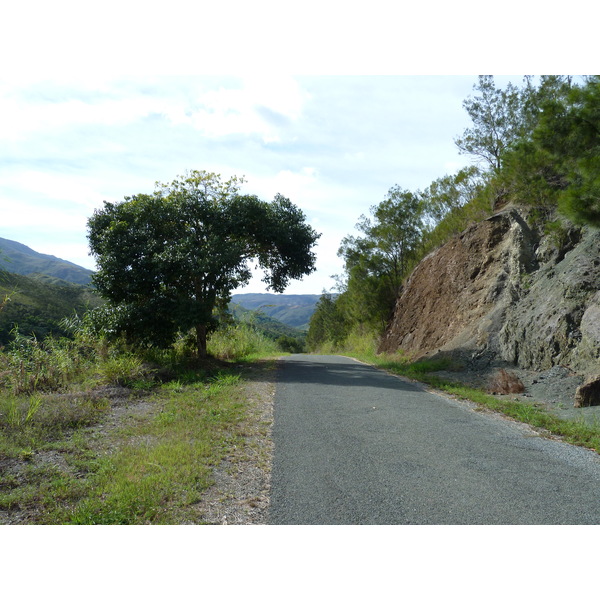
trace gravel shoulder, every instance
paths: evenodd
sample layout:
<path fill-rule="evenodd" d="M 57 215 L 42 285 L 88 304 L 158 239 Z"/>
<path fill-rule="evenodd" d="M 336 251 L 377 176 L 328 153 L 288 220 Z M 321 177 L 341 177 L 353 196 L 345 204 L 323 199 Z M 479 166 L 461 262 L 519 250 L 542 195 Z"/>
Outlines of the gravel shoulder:
<path fill-rule="evenodd" d="M 555 366 L 544 371 L 534 371 L 521 369 L 511 365 L 503 365 L 502 368 L 518 377 L 523 384 L 525 389 L 522 393 L 500 396 L 534 404 L 543 408 L 560 418 L 570 420 L 582 420 L 589 424 L 597 424 L 600 420 L 600 406 L 592 406 L 580 408 L 574 408 L 574 402 L 576 390 L 584 381 L 584 377 L 563 366 Z M 494 376 L 498 373 L 500 367 L 487 367 L 448 371 L 438 371 L 431 374 L 438 376 L 443 379 L 460 383 L 485 390 Z"/>
<path fill-rule="evenodd" d="M 215 483 L 203 496 L 197 508 L 200 521 L 207 524 L 234 525 L 255 525 L 266 524 L 270 500 L 271 469 L 273 449 L 273 444 L 271 435 L 273 422 L 273 403 L 275 391 L 275 372 L 267 369 L 260 369 L 261 379 L 246 383 L 246 392 L 248 407 L 248 418 L 239 425 L 238 431 L 243 443 L 234 446 L 231 451 L 214 470 L 213 475 Z"/>

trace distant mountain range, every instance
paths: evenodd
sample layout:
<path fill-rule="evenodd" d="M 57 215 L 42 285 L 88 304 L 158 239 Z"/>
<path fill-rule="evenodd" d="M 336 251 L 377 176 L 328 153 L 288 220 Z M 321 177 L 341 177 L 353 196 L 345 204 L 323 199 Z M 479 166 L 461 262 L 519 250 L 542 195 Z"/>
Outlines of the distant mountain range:
<path fill-rule="evenodd" d="M 91 281 L 92 271 L 65 260 L 49 255 L 39 253 L 18 242 L 0 238 L 0 269 L 21 275 L 42 274 L 69 282 L 87 286 Z"/>
<path fill-rule="evenodd" d="M 310 319 L 315 310 L 316 305 L 321 296 L 319 295 L 296 295 L 260 293 L 248 293 L 246 294 L 234 294 L 232 297 L 232 304 L 238 304 L 247 310 L 260 312 L 289 326 L 304 330 L 308 329 Z"/>
<path fill-rule="evenodd" d="M 15 274 L 35 277 L 40 282 L 61 284 L 59 280 L 86 286 L 90 284 L 93 271 L 54 256 L 39 253 L 25 245 L 8 239 L 0 238 L 0 269 Z M 236 304 L 249 311 L 259 312 L 290 327 L 306 331 L 320 295 L 277 294 L 263 293 L 233 294 L 232 304 Z"/>

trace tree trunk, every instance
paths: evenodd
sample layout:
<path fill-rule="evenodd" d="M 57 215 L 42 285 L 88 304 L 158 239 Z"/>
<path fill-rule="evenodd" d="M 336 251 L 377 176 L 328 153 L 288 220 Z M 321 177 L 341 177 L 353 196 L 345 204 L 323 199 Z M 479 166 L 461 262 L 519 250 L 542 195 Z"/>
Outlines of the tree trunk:
<path fill-rule="evenodd" d="M 196 327 L 197 344 L 198 358 L 205 358 L 207 355 L 207 329 L 205 324 L 197 324 Z"/>

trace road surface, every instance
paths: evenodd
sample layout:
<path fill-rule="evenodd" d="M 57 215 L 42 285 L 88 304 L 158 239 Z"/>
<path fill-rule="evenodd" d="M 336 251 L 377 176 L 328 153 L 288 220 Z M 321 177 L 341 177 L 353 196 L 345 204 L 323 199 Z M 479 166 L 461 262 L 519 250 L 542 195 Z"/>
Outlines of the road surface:
<path fill-rule="evenodd" d="M 471 409 L 464 403 L 424 391 L 420 387 L 348 358 L 337 356 L 294 355 L 281 361 L 275 398 L 274 449 L 269 523 L 274 524 L 600 524 L 600 456 L 593 452 L 541 437 L 526 426 Z"/>

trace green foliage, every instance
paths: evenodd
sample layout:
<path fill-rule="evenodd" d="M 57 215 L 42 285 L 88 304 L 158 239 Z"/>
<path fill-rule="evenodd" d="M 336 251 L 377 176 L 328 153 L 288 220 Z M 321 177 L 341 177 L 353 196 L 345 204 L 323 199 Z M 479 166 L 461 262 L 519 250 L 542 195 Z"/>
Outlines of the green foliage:
<path fill-rule="evenodd" d="M 275 340 L 286 337 L 295 339 L 299 344 L 303 344 L 306 337 L 306 332 L 302 330 L 286 325 L 278 320 L 269 316 L 263 312 L 263 308 L 252 310 L 248 310 L 237 304 L 230 304 L 229 308 L 231 312 L 232 321 L 249 324 L 266 337 Z M 312 314 L 314 309 L 310 309 Z"/>
<path fill-rule="evenodd" d="M 409 265 L 416 255 L 424 228 L 423 221 L 423 204 L 417 195 L 402 189 L 398 186 L 392 186 L 381 204 L 371 207 L 372 219 L 362 215 L 356 227 L 362 233 L 361 237 L 348 236 L 343 239 L 338 253 L 344 260 L 346 274 L 344 288 L 336 302 L 338 312 L 344 314 L 346 321 L 352 324 L 356 323 L 367 324 L 372 328 L 381 330 L 387 322 Z"/>
<path fill-rule="evenodd" d="M 524 137 L 531 129 L 533 108 L 529 99 L 531 87 L 528 85 L 524 90 L 520 90 L 510 83 L 505 90 L 496 88 L 492 75 L 479 76 L 478 84 L 473 87 L 480 95 L 464 100 L 463 105 L 473 122 L 473 127 L 466 130 L 461 138 L 457 138 L 455 142 L 461 153 L 473 155 L 477 160 L 482 161 L 494 170 L 500 169 L 505 153 L 516 142 Z"/>
<path fill-rule="evenodd" d="M 455 175 L 446 175 L 432 182 L 428 188 L 419 193 L 424 213 L 424 218 L 428 231 L 436 226 L 453 213 L 457 212 L 462 207 L 470 203 L 480 195 L 485 185 L 485 179 L 479 169 L 474 167 L 460 169 Z"/>
<path fill-rule="evenodd" d="M 311 319 L 307 336 L 307 346 L 310 351 L 316 351 L 322 348 L 328 342 L 336 346 L 342 343 L 350 329 L 350 325 L 345 314 L 341 311 L 336 298 L 331 294 L 324 291 L 318 303 Z"/>
<path fill-rule="evenodd" d="M 112 312 L 107 316 L 115 333 L 125 332 L 137 342 L 166 346 L 172 344 L 178 332 L 195 328 L 199 355 L 206 355 L 206 335 L 215 325 L 213 315 L 215 307 L 227 305 L 232 290 L 248 282 L 251 276 L 250 259 L 255 258 L 265 274 L 263 281 L 276 292 L 283 291 L 291 279 L 298 279 L 314 270 L 315 257 L 311 250 L 319 236 L 305 221 L 303 213 L 287 199 L 278 194 L 271 203 L 238 194 L 240 180 L 234 177 L 223 184 L 217 174 L 193 171 L 168 185 L 158 184 L 154 194 L 129 197 L 119 204 L 106 203 L 88 222 L 90 248 L 97 259 L 99 270 L 94 279 L 100 293 L 108 300 Z"/>
<path fill-rule="evenodd" d="M 536 108 L 534 125 L 529 135 L 518 140 L 507 154 L 502 169 L 494 176 L 493 183 L 505 189 L 509 198 L 516 202 L 548 209 L 558 207 L 561 213 L 574 223 L 600 226 L 600 79 L 596 77 L 587 78 L 582 85 L 574 85 L 569 77 L 542 77 L 540 85 L 532 94 L 531 104 Z"/>
<path fill-rule="evenodd" d="M 279 348 L 277 344 L 274 340 L 268 338 L 251 325 L 246 323 L 240 323 L 227 327 L 218 329 L 211 334 L 208 339 L 208 349 L 211 355 L 222 360 L 237 360 L 259 355 L 274 355 L 279 352 Z"/>
<path fill-rule="evenodd" d="M 425 225 L 418 250 L 410 266 L 414 267 L 425 255 L 435 248 L 440 246 L 453 236 L 463 231 L 468 225 L 488 217 L 492 213 L 488 177 L 478 169 L 471 167 L 460 170 L 454 175 L 445 176 L 436 180 L 424 191 L 419 193 L 423 207 Z"/>
<path fill-rule="evenodd" d="M 297 338 L 289 336 L 280 336 L 276 341 L 277 345 L 283 352 L 294 353 L 303 353 L 305 350 L 305 345 L 302 341 Z"/>

